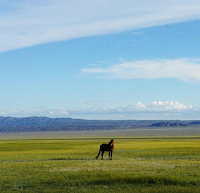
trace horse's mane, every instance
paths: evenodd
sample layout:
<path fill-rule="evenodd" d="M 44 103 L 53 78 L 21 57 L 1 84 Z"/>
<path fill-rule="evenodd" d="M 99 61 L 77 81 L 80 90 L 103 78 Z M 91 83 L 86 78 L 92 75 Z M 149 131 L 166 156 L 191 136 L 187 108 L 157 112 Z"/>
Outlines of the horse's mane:
<path fill-rule="evenodd" d="M 112 147 L 114 148 L 114 139 L 112 139 L 108 144 Z"/>

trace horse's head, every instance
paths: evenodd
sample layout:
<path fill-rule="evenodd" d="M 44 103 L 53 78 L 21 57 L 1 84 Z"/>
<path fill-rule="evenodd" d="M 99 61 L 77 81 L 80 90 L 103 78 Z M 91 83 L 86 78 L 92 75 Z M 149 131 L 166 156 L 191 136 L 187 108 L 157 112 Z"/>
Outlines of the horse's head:
<path fill-rule="evenodd" d="M 110 146 L 113 147 L 114 147 L 114 139 L 111 139 L 111 141 L 109 143 Z"/>

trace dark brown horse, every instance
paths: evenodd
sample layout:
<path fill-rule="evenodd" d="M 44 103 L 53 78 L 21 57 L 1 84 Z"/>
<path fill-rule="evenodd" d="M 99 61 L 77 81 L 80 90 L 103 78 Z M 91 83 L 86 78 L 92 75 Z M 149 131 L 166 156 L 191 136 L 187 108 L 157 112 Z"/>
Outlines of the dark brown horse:
<path fill-rule="evenodd" d="M 100 145 L 100 149 L 98 154 L 96 158 L 97 160 L 101 152 L 101 158 L 103 161 L 103 155 L 105 151 L 108 151 L 109 153 L 109 159 L 112 160 L 112 155 L 114 148 L 114 139 L 112 139 L 108 144 L 104 144 Z"/>

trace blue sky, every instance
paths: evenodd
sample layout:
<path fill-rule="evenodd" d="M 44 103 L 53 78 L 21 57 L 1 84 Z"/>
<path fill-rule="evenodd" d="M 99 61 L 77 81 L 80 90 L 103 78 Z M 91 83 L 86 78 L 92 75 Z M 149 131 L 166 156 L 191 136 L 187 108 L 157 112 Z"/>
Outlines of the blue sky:
<path fill-rule="evenodd" d="M 26 0 L 12 1 L 0 0 L 0 116 L 15 116 L 19 117 L 32 116 L 65 117 L 93 119 L 200 119 L 200 104 L 199 100 L 200 92 L 200 2 L 196 0 L 187 1 L 183 0 L 172 1 L 168 0 L 159 1 L 154 0 L 150 2 L 146 0 L 136 1 L 131 0 L 115 1 L 96 0 L 95 2 L 88 0 L 84 1 L 76 0 L 70 1 L 40 0 Z"/>

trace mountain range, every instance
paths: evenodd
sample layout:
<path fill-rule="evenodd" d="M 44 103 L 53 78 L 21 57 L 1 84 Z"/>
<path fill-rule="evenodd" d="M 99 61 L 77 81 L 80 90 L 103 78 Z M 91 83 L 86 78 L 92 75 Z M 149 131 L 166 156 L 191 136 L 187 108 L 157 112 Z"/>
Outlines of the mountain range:
<path fill-rule="evenodd" d="M 63 118 L 59 118 L 37 117 L 25 117 L 21 118 L 11 117 L 0 117 L 0 132 L 15 132 L 38 131 L 72 131 L 101 130 L 124 129 L 144 128 L 151 127 L 157 127 L 161 128 L 170 127 L 175 127 L 200 126 L 200 120 L 89 120 L 81 119 Z"/>

